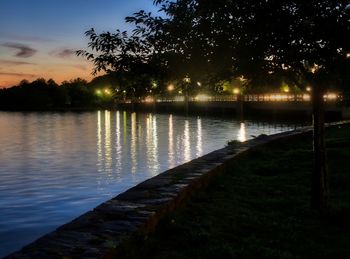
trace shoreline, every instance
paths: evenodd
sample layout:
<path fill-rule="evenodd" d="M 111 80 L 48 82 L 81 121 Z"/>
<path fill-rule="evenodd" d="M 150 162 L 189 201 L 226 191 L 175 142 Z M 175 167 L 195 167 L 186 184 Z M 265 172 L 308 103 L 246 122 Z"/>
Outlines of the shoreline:
<path fill-rule="evenodd" d="M 195 115 L 234 116 L 238 118 L 248 116 L 263 118 L 265 117 L 278 119 L 287 117 L 291 119 L 303 118 L 304 119 L 311 119 L 312 115 L 312 108 L 310 103 L 284 102 L 244 102 L 241 109 L 237 102 L 227 102 L 223 101 L 209 102 L 189 102 L 187 111 L 185 111 L 185 104 L 182 102 L 168 102 L 146 103 L 121 103 L 113 105 L 106 105 L 83 107 L 45 107 L 41 108 L 11 107 L 0 107 L 0 111 L 9 112 L 88 112 L 102 110 L 122 110 L 136 112 L 140 111 L 145 112 L 166 113 L 170 113 L 182 115 Z M 345 119 L 350 117 L 350 110 L 336 104 L 327 104 L 325 107 L 325 117 L 330 121 Z"/>
<path fill-rule="evenodd" d="M 118 246 L 130 237 L 137 233 L 145 236 L 153 230 L 163 216 L 176 208 L 195 191 L 207 185 L 211 178 L 228 170 L 234 159 L 247 153 L 251 148 L 283 138 L 292 137 L 312 132 L 310 126 L 305 128 L 281 133 L 269 136 L 262 136 L 238 145 L 228 146 L 191 161 L 187 163 L 166 171 L 153 178 L 147 180 L 95 208 L 72 221 L 47 234 L 16 252 L 4 258 L 21 258 L 26 257 L 37 258 L 69 256 L 74 257 L 100 257 L 113 253 L 114 248 Z"/>

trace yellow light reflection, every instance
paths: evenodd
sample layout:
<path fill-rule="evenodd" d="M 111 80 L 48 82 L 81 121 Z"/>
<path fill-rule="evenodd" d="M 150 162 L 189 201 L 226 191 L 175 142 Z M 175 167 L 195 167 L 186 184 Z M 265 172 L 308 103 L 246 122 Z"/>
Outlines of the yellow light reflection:
<path fill-rule="evenodd" d="M 184 137 L 183 141 L 184 147 L 184 161 L 186 162 L 190 160 L 191 156 L 190 136 L 189 122 L 187 119 L 185 122 L 184 133 Z"/>
<path fill-rule="evenodd" d="M 197 120 L 197 139 L 196 152 L 197 150 L 196 155 L 197 157 L 201 156 L 203 152 L 202 145 L 202 121 L 200 117 L 198 117 Z"/>
<path fill-rule="evenodd" d="M 169 121 L 168 138 L 168 142 L 169 140 L 168 147 L 168 159 L 169 167 L 171 168 L 175 166 L 174 148 L 174 138 L 173 129 L 174 131 L 173 124 L 173 117 L 171 114 L 169 117 Z"/>
<path fill-rule="evenodd" d="M 137 138 L 137 131 L 136 118 L 136 114 L 134 111 L 131 115 L 131 149 L 130 147 L 131 153 L 131 158 L 132 166 L 131 170 L 133 174 L 135 174 L 137 169 L 138 164 L 137 159 L 137 147 L 136 149 L 137 142 L 136 144 Z"/>
<path fill-rule="evenodd" d="M 102 170 L 102 163 L 103 158 L 102 151 L 102 130 L 101 115 L 101 111 L 98 111 L 97 114 L 97 169 L 100 173 Z"/>
<path fill-rule="evenodd" d="M 111 115 L 109 111 L 105 111 L 105 168 L 106 172 L 111 173 L 112 171 L 112 156 L 111 137 Z"/>
<path fill-rule="evenodd" d="M 240 127 L 237 138 L 239 142 L 240 141 L 241 142 L 245 142 L 247 140 L 246 135 L 246 128 L 245 123 L 240 123 Z"/>
<path fill-rule="evenodd" d="M 156 117 L 151 114 L 148 115 L 146 122 L 146 139 L 147 159 L 147 163 L 150 170 L 152 176 L 156 175 L 159 169 L 158 156 L 158 145 L 157 124 Z"/>
<path fill-rule="evenodd" d="M 123 139 L 124 145 L 126 144 L 127 134 L 127 114 L 125 110 L 123 113 Z"/>
<path fill-rule="evenodd" d="M 120 113 L 118 110 L 116 113 L 116 169 L 118 177 L 119 179 L 119 173 L 121 172 L 121 168 L 122 162 L 121 164 L 122 156 L 122 152 L 121 137 L 120 120 Z"/>
<path fill-rule="evenodd" d="M 155 115 L 153 118 L 153 159 L 155 164 L 154 169 L 153 175 L 155 175 L 159 169 L 158 156 L 158 139 L 157 122 L 157 118 Z"/>

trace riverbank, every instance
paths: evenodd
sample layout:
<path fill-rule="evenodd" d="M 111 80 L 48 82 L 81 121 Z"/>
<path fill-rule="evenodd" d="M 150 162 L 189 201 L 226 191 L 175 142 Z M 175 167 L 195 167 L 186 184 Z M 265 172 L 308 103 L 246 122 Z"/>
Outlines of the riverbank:
<path fill-rule="evenodd" d="M 328 144 L 332 170 L 332 202 L 334 206 L 329 216 L 321 218 L 309 209 L 309 195 L 311 172 L 311 129 L 307 128 L 268 136 L 264 135 L 243 143 L 234 142 L 229 146 L 169 170 L 134 187 L 88 212 L 71 222 L 46 235 L 7 258 L 141 258 L 211 258 L 215 257 L 226 258 L 234 257 L 249 258 L 348 257 L 349 251 L 347 244 L 350 240 L 347 222 L 350 210 L 348 185 L 350 181 L 346 173 L 346 159 L 350 151 L 349 126 L 338 124 L 335 133 L 330 134 Z"/>
<path fill-rule="evenodd" d="M 117 258 L 271 258 L 348 258 L 350 254 L 350 226 L 348 222 L 350 214 L 350 195 L 349 186 L 350 182 L 348 158 L 350 154 L 350 125 L 327 128 L 327 139 L 331 192 L 331 200 L 332 208 L 329 215 L 322 217 L 309 209 L 312 162 L 312 145 L 310 135 L 303 135 L 293 140 L 280 140 L 264 146 L 257 147 L 244 157 L 239 157 L 231 166 L 229 172 L 218 177 L 207 187 L 188 200 L 185 206 L 172 213 L 160 222 L 155 232 L 145 238 L 141 236 L 126 244 L 119 251 Z"/>
<path fill-rule="evenodd" d="M 46 235 L 19 251 L 9 256 L 9 258 L 60 258 L 64 257 L 75 258 L 98 258 L 102 256 L 113 255 L 115 248 L 128 240 L 130 236 L 138 235 L 147 236 L 165 215 L 181 205 L 193 192 L 207 185 L 211 178 L 228 171 L 237 156 L 245 155 L 249 148 L 281 138 L 292 137 L 310 130 L 306 128 L 305 130 L 290 131 L 268 136 L 259 137 L 239 145 L 223 148 L 166 171 L 148 180 L 143 182 L 86 213 L 69 223 Z M 231 130 L 226 130 L 216 137 L 216 143 L 225 133 L 232 134 Z M 46 216 L 48 212 L 43 212 Z"/>

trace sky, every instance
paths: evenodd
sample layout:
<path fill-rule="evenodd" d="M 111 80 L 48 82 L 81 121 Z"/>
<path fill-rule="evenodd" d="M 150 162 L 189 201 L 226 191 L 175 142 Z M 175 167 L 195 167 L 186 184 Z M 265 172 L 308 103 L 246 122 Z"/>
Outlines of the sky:
<path fill-rule="evenodd" d="M 24 79 L 32 81 L 40 77 L 47 79 L 53 78 L 57 83 L 79 77 L 89 80 L 92 78 L 92 64 L 81 57 L 76 57 L 75 50 L 87 48 L 88 39 L 84 36 L 84 32 L 93 27 L 98 32 L 131 29 L 130 25 L 124 23 L 124 18 L 142 9 L 155 13 L 157 9 L 152 4 L 154 0 L 0 0 L 0 88 L 12 86 L 17 84 Z"/>

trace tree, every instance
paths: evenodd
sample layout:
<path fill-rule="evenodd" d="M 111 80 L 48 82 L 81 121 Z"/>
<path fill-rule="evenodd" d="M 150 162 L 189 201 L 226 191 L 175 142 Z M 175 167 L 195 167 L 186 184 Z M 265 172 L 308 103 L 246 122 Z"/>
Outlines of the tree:
<path fill-rule="evenodd" d="M 178 48 L 185 46 L 189 47 L 184 52 L 188 51 L 192 54 L 191 46 L 201 46 L 201 55 L 206 57 L 208 65 L 213 64 L 220 68 L 213 73 L 225 74 L 242 75 L 255 85 L 273 76 L 295 82 L 302 80 L 313 86 L 312 96 L 314 137 L 314 167 L 312 181 L 312 194 L 311 201 L 312 207 L 321 210 L 326 210 L 328 206 L 328 188 L 326 156 L 324 137 L 324 102 L 323 97 L 326 87 L 337 82 L 340 67 L 349 63 L 350 43 L 349 39 L 350 29 L 349 2 L 344 0 L 314 0 L 310 1 L 294 0 L 262 0 L 234 1 L 222 0 L 213 2 L 208 0 L 179 0 L 174 3 L 167 1 L 158 1 L 166 4 L 173 22 L 182 18 L 176 15 L 185 13 L 192 14 L 192 18 L 185 18 L 192 24 L 184 26 L 195 28 L 187 32 L 186 36 L 178 40 L 179 44 Z M 193 57 L 197 58 L 197 51 Z"/>
<path fill-rule="evenodd" d="M 312 96 L 313 112 L 314 167 L 312 181 L 312 207 L 321 210 L 326 210 L 328 206 L 328 187 L 326 157 L 324 138 L 324 105 L 323 94 L 328 85 L 338 83 L 339 75 L 350 72 L 340 68 L 349 66 L 350 40 L 350 25 L 349 0 L 248 0 L 244 1 L 222 0 L 179 0 L 175 1 L 165 0 L 155 0 L 163 16 L 153 16 L 149 13 L 141 11 L 127 18 L 128 22 L 134 23 L 136 27 L 132 36 L 128 38 L 118 32 L 113 39 L 109 33 L 100 37 L 93 32 L 87 34 L 91 40 L 89 46 L 94 50 L 102 50 L 106 55 L 96 57 L 86 52 L 79 53 L 94 61 L 96 68 L 105 67 L 106 62 L 115 70 L 123 69 L 129 71 L 140 65 L 152 67 L 156 64 L 163 71 L 178 79 L 187 75 L 191 77 L 206 75 L 208 77 L 222 80 L 240 76 L 248 79 L 251 86 L 257 86 L 261 83 L 277 79 L 290 82 L 297 85 L 301 82 L 306 82 L 313 86 Z M 111 50 L 116 56 L 110 55 Z"/>
<path fill-rule="evenodd" d="M 150 39 L 151 35 L 144 36 L 147 32 L 138 28 L 130 37 L 127 32 L 118 30 L 114 33 L 106 32 L 100 34 L 96 33 L 94 29 L 91 29 L 85 33 L 90 40 L 88 46 L 92 52 L 81 50 L 77 51 L 77 56 L 82 56 L 94 63 L 94 69 L 93 74 L 103 71 L 115 75 L 119 82 L 120 88 L 126 92 L 133 99 L 143 95 L 151 89 L 153 80 L 158 81 L 165 77 L 164 70 L 161 69 L 163 66 L 162 61 L 157 59 L 158 56 Z M 154 30 L 154 25 L 150 25 Z"/>

